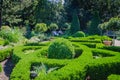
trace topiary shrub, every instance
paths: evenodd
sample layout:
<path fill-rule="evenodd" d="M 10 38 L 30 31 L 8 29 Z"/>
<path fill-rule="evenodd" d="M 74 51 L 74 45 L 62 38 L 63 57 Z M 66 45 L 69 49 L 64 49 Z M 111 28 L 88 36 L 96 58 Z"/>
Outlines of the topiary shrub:
<path fill-rule="evenodd" d="M 74 48 L 71 43 L 71 42 L 65 39 L 61 38 L 59 39 L 58 39 L 51 43 L 48 49 L 48 58 L 52 58 L 61 59 L 68 59 L 73 58 L 75 53 Z"/>
<path fill-rule="evenodd" d="M 81 31 L 76 32 L 74 35 L 73 33 L 73 37 L 85 37 L 85 33 Z"/>

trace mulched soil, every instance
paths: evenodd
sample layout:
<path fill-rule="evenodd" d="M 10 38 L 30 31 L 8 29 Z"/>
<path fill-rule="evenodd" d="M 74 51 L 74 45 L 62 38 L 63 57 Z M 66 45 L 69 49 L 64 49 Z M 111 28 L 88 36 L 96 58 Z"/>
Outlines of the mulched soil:
<path fill-rule="evenodd" d="M 14 68 L 14 65 L 11 58 L 9 58 L 5 60 L 1 62 L 0 61 L 1 66 L 2 64 L 3 70 L 0 74 L 0 80 L 9 80 L 9 78 L 13 68 Z"/>

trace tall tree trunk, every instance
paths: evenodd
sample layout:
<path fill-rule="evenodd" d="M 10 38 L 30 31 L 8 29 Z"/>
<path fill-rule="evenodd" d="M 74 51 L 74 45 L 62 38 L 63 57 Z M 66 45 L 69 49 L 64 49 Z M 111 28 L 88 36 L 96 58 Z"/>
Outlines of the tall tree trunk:
<path fill-rule="evenodd" d="M 1 30 L 2 22 L 2 8 L 3 0 L 1 0 L 0 3 L 0 28 Z"/>

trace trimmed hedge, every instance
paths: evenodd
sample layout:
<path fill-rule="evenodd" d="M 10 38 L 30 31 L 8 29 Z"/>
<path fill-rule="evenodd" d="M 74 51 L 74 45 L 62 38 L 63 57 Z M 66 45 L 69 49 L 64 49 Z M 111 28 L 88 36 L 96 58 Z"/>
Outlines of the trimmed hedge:
<path fill-rule="evenodd" d="M 94 61 L 87 66 L 87 75 L 86 73 L 87 77 L 89 75 L 91 79 L 92 80 L 107 80 L 107 76 L 113 73 L 116 74 L 120 74 L 120 66 L 119 68 L 120 64 L 120 59 L 116 58 L 105 58 L 103 59 L 98 59 L 95 61 Z"/>
<path fill-rule="evenodd" d="M 36 46 L 26 46 L 16 47 L 14 51 L 14 55 L 18 57 L 19 58 L 18 62 L 13 70 L 13 71 L 10 77 L 10 80 L 20 80 L 18 79 L 26 80 L 30 80 L 30 73 L 31 65 L 35 64 L 39 64 L 44 63 L 44 64 L 50 66 L 48 67 L 53 67 L 57 66 L 60 67 L 59 69 L 52 72 L 46 75 L 40 76 L 38 76 L 34 79 L 37 80 L 86 80 L 86 77 L 90 76 L 91 80 L 106 80 L 109 75 L 112 74 L 120 74 L 120 53 L 118 52 L 108 50 L 100 49 L 96 49 L 100 47 L 94 48 L 90 48 L 85 45 L 82 45 L 81 42 L 75 42 L 77 41 L 73 42 L 72 43 L 75 48 L 75 52 L 80 55 L 80 56 L 74 59 L 61 59 L 48 59 L 45 57 L 43 57 L 47 51 L 46 51 L 48 47 L 46 46 L 37 46 L 37 47 L 38 49 L 35 48 Z M 30 47 L 30 49 L 32 49 L 34 48 L 36 49 L 35 52 L 31 52 L 30 54 L 24 54 L 24 49 L 28 49 Z M 98 55 L 99 54 L 103 56 L 102 58 L 94 59 L 93 58 L 94 53 L 96 55 Z M 103 48 L 105 46 L 101 44 L 103 43 L 98 43 L 95 45 L 102 45 Z M 38 55 L 39 53 L 39 57 Z"/>
<path fill-rule="evenodd" d="M 108 76 L 107 80 L 120 80 L 120 75 L 112 74 Z"/>
<path fill-rule="evenodd" d="M 57 71 L 52 72 L 52 73 L 47 75 L 46 77 L 46 75 L 41 77 L 38 76 L 35 80 L 49 80 L 47 79 L 52 80 L 85 80 L 85 73 L 86 75 L 85 71 L 86 71 L 85 65 L 86 65 L 88 61 L 92 59 L 92 55 L 91 50 L 87 47 L 82 45 L 78 45 L 82 47 L 80 48 L 83 49 L 83 52 L 80 57 L 79 57 L 74 60 L 73 60 L 67 65 Z M 87 59 L 84 58 L 85 56 L 86 58 Z"/>
<path fill-rule="evenodd" d="M 120 46 L 104 46 L 103 49 L 112 50 L 113 51 L 120 52 Z"/>
<path fill-rule="evenodd" d="M 0 63 L 0 72 L 2 72 L 2 65 Z"/>
<path fill-rule="evenodd" d="M 81 39 L 75 38 L 77 39 L 68 39 L 72 42 L 86 42 L 97 43 L 101 43 L 103 42 L 99 39 L 93 40 L 85 39 Z"/>
<path fill-rule="evenodd" d="M 30 54 L 25 54 L 25 52 L 23 51 L 28 50 L 35 50 L 39 49 L 37 50 L 41 49 L 41 46 L 16 46 L 13 51 L 12 60 L 16 63 L 21 59 L 25 57 L 27 57 L 32 53 L 34 52 L 30 52 Z M 33 56 L 35 55 L 33 54 L 32 54 Z"/>
<path fill-rule="evenodd" d="M 50 44 L 49 40 L 48 42 L 38 43 L 27 43 L 23 46 L 48 46 Z"/>

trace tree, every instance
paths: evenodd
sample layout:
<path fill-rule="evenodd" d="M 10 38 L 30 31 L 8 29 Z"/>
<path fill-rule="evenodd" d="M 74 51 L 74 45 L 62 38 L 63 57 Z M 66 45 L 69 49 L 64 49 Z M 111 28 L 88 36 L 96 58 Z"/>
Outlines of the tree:
<path fill-rule="evenodd" d="M 2 8 L 3 0 L 0 0 L 0 29 L 2 25 Z"/>
<path fill-rule="evenodd" d="M 82 23 L 81 25 L 81 29 L 84 30 L 88 27 L 86 27 L 88 21 L 91 20 L 93 15 L 91 14 L 95 11 L 98 11 L 99 13 L 100 19 L 101 17 L 101 22 L 103 22 L 108 21 L 111 17 L 115 17 L 119 15 L 120 17 L 120 9 L 119 4 L 120 6 L 120 0 L 65 0 L 65 9 L 67 13 L 66 16 L 68 18 L 66 18 L 68 22 L 71 22 L 72 18 L 72 13 L 75 8 L 77 10 L 79 15 L 77 16 L 80 17 L 80 23 Z"/>
<path fill-rule="evenodd" d="M 120 29 L 120 18 L 116 17 L 115 19 L 114 17 L 112 18 L 107 22 L 105 22 L 99 25 L 99 26 L 102 30 L 106 30 L 119 31 Z"/>
<path fill-rule="evenodd" d="M 73 16 L 71 26 L 70 33 L 72 34 L 78 32 L 76 31 L 80 31 L 80 25 L 79 18 L 78 18 L 76 10 L 75 10 L 73 14 Z"/>
<path fill-rule="evenodd" d="M 63 7 L 62 0 L 56 0 L 58 1 L 54 0 L 39 0 L 35 10 L 35 14 L 37 23 L 43 22 L 49 24 L 53 22 L 54 23 L 58 23 L 56 24 L 60 23 L 63 19 L 62 18 L 62 14 L 64 10 L 63 11 L 64 8 Z"/>
<path fill-rule="evenodd" d="M 90 24 L 89 29 L 90 30 L 88 30 L 90 35 L 93 35 L 100 34 L 100 29 L 99 31 L 98 25 L 100 24 L 100 20 L 99 13 L 95 11 L 93 14 L 93 17 Z"/>

